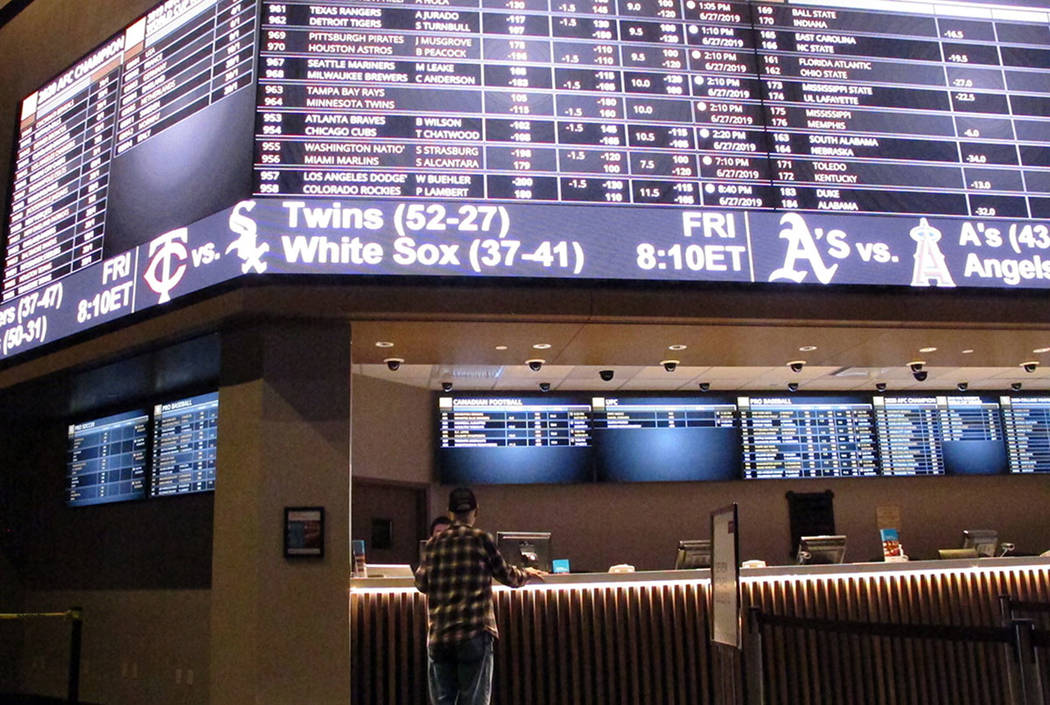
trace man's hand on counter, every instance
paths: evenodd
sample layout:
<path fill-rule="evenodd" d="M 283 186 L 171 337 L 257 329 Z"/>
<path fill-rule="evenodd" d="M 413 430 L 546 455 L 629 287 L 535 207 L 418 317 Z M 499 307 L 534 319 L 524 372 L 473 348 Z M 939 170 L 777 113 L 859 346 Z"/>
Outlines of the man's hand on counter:
<path fill-rule="evenodd" d="M 550 574 L 548 572 L 532 567 L 528 567 L 523 569 L 529 577 L 529 582 L 543 582 L 545 577 Z"/>

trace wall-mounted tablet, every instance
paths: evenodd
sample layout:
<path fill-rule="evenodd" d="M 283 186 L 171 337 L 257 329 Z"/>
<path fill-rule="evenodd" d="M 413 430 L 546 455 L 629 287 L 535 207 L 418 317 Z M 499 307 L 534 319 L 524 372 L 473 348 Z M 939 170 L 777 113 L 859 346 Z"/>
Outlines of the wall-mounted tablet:
<path fill-rule="evenodd" d="M 68 506 L 81 506 L 145 498 L 145 484 L 149 414 L 144 408 L 70 425 L 68 429 L 68 446 L 66 478 L 66 502 Z"/>
<path fill-rule="evenodd" d="M 439 431 L 438 470 L 440 481 L 445 484 L 569 483 L 591 481 L 591 432 L 589 399 L 581 397 L 557 396 L 507 395 L 441 396 L 438 400 Z"/>
<path fill-rule="evenodd" d="M 616 397 L 596 397 L 592 399 L 596 472 L 599 481 L 680 481 L 731 480 L 740 478 L 740 432 L 734 399 L 712 397 L 620 396 Z"/>
<path fill-rule="evenodd" d="M 870 398 L 863 396 L 796 396 L 786 397 L 742 396 L 737 399 L 741 420 L 744 477 L 752 479 L 858 476 L 874 476 L 878 469 L 874 424 Z"/>
<path fill-rule="evenodd" d="M 214 490 L 216 477 L 217 428 L 219 401 L 217 391 L 206 394 L 154 405 L 153 442 L 150 495 L 154 497 L 210 491 Z"/>

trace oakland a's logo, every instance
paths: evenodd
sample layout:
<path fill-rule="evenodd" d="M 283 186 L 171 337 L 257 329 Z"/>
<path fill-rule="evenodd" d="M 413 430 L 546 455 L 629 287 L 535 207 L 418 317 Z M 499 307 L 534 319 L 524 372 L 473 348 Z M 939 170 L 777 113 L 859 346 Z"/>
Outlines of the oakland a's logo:
<path fill-rule="evenodd" d="M 164 303 L 171 300 L 171 292 L 181 281 L 187 269 L 186 261 L 189 255 L 187 247 L 188 239 L 188 230 L 184 227 L 161 235 L 150 242 L 149 249 L 150 260 L 143 277 L 150 289 L 160 296 L 158 303 Z"/>

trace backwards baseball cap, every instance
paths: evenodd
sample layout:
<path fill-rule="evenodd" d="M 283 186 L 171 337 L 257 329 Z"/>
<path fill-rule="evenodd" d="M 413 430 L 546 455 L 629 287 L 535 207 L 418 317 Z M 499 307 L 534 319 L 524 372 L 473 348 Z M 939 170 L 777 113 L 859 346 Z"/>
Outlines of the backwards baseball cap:
<path fill-rule="evenodd" d="M 456 513 L 465 513 L 477 508 L 477 501 L 473 492 L 469 488 L 461 487 L 453 490 L 449 496 L 449 511 Z"/>

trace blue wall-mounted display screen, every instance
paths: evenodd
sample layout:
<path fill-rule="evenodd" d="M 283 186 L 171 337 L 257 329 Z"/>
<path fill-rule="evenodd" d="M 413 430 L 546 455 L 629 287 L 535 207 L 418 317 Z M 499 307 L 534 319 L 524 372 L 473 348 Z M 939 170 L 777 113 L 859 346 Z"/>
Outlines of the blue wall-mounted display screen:
<path fill-rule="evenodd" d="M 819 477 L 868 476 L 878 474 L 878 462 L 870 398 L 845 396 L 793 396 L 787 397 L 741 396 L 737 398 L 743 439 L 743 468 L 745 477 L 758 479 Z"/>
<path fill-rule="evenodd" d="M 216 471 L 218 409 L 219 400 L 217 391 L 176 401 L 155 405 L 153 419 L 153 439 L 150 496 L 162 496 L 210 491 L 215 489 Z"/>
<path fill-rule="evenodd" d="M 588 482 L 592 480 L 590 406 L 587 398 L 554 396 L 441 396 L 438 401 L 439 433 L 438 472 L 441 482 L 448 484 L 560 483 Z"/>
<path fill-rule="evenodd" d="M 998 474 L 1008 472 L 1007 450 L 998 400 L 992 396 L 946 395 L 875 396 L 873 402 L 878 430 L 883 475 Z"/>
<path fill-rule="evenodd" d="M 731 480 L 739 478 L 740 430 L 736 417 L 736 407 L 733 399 L 626 396 L 593 398 L 594 449 L 598 481 L 678 481 Z"/>
<path fill-rule="evenodd" d="M 68 431 L 66 478 L 66 503 L 70 506 L 81 506 L 145 498 L 149 413 L 145 410 L 133 410 L 117 414 L 70 425 Z"/>
<path fill-rule="evenodd" d="M 581 392 L 556 396 L 525 397 L 477 395 L 439 398 L 439 480 L 445 484 L 496 483 L 713 481 L 891 476 L 988 475 L 1050 471 L 1050 399 L 1039 397 L 997 397 L 987 394 L 868 395 L 814 394 L 788 396 L 760 393 L 744 395 L 631 393 L 586 396 Z"/>

